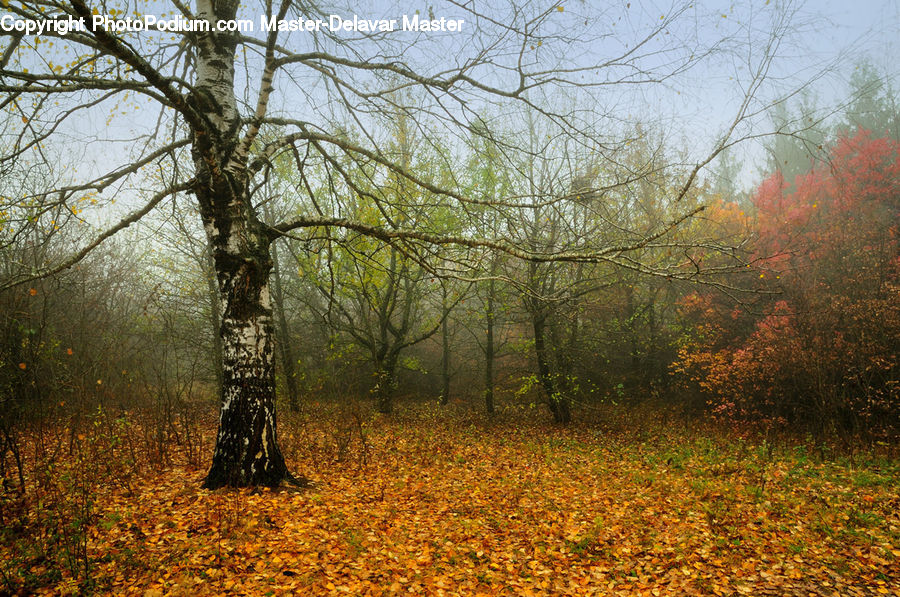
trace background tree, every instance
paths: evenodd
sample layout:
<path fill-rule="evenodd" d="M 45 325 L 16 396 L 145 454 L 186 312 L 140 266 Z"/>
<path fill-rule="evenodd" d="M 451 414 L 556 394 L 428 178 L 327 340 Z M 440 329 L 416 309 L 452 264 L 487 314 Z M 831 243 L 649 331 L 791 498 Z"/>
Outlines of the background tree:
<path fill-rule="evenodd" d="M 353 340 L 367 355 L 372 368 L 373 381 L 371 390 L 376 399 L 376 409 L 387 414 L 393 409 L 392 397 L 397 383 L 397 371 L 403 351 L 433 336 L 440 328 L 447 314 L 442 304 L 440 318 L 429 319 L 425 304 L 428 295 L 436 293 L 433 276 L 423 257 L 400 244 L 385 244 L 351 231 L 347 236 L 328 235 L 315 265 L 305 268 L 311 280 L 322 296 L 320 315 L 332 330 Z M 347 187 L 346 194 L 358 193 L 361 199 L 348 211 L 356 221 L 376 226 L 382 216 L 404 228 L 414 229 L 428 221 L 432 203 L 416 185 L 411 185 L 402 177 L 394 175 L 385 181 L 376 183 L 375 174 L 369 169 L 360 169 Z M 393 155 L 405 172 L 415 172 L 424 177 L 433 178 L 435 173 L 426 171 L 427 161 L 423 162 L 419 144 L 414 143 L 410 120 L 400 116 L 395 129 L 395 139 L 387 153 Z M 363 200 L 376 195 L 379 199 L 373 202 Z M 352 161 L 345 168 L 356 168 Z"/>
<path fill-rule="evenodd" d="M 868 130 L 876 137 L 887 137 L 895 140 L 900 139 L 900 111 L 897 104 L 897 95 L 888 77 L 878 71 L 869 61 L 863 60 L 854 67 L 849 83 L 850 89 L 850 99 L 845 109 L 843 117 L 844 122 L 838 125 L 838 131 L 851 136 L 858 129 Z"/>
<path fill-rule="evenodd" d="M 511 309 L 512 298 L 503 275 L 504 267 L 504 254 L 495 250 L 485 254 L 484 261 L 476 272 L 478 278 L 473 289 L 474 295 L 480 304 L 477 313 L 470 312 L 470 317 L 474 317 L 477 323 L 468 326 L 482 355 L 484 373 L 483 394 L 485 410 L 489 414 L 495 413 L 495 362 L 500 348 L 504 342 L 501 331 Z M 475 206 L 469 213 L 471 226 L 475 227 L 478 235 L 485 238 L 500 237 L 507 231 L 507 220 L 502 213 L 489 206 L 499 198 L 511 196 L 513 192 L 510 177 L 511 169 L 505 159 L 501 143 L 487 135 L 472 135 L 469 141 L 468 181 L 471 187 L 468 191 L 469 195 L 479 200 L 481 205 Z M 482 126 L 482 130 L 487 132 L 487 128 Z"/>

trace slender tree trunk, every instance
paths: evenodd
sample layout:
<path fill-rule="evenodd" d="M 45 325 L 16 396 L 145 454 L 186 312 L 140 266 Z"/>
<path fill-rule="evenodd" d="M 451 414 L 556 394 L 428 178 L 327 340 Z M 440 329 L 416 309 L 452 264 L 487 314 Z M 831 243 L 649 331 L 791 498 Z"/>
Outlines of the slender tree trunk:
<path fill-rule="evenodd" d="M 443 405 L 449 404 L 450 396 L 450 357 L 449 334 L 449 323 L 448 325 L 449 314 L 447 304 L 447 293 L 445 288 L 443 292 L 442 309 L 443 319 L 441 323 L 442 335 L 442 380 L 441 403 Z"/>
<path fill-rule="evenodd" d="M 288 395 L 288 403 L 291 410 L 297 413 L 300 409 L 299 398 L 296 375 L 296 360 L 292 349 L 284 305 L 283 293 L 280 272 L 280 266 L 276 247 L 273 243 L 271 250 L 273 261 L 273 298 L 278 327 L 277 334 L 278 344 L 285 380 L 285 385 Z"/>
<path fill-rule="evenodd" d="M 495 354 L 494 337 L 494 291 L 495 289 L 493 277 L 489 282 L 485 317 L 486 321 L 485 356 L 485 389 L 484 393 L 486 413 L 491 414 L 495 413 L 494 400 L 494 358 Z"/>
<path fill-rule="evenodd" d="M 647 363 L 644 369 L 645 381 L 656 383 L 654 382 L 661 377 L 660 348 L 658 345 L 658 338 L 656 308 L 656 296 L 652 293 L 648 309 L 648 338 Z"/>
<path fill-rule="evenodd" d="M 632 287 L 627 288 L 626 316 L 627 328 L 631 345 L 630 350 L 630 356 L 632 375 L 636 378 L 639 374 L 641 368 L 640 357 L 640 348 L 638 334 L 637 311 L 634 300 L 634 292 Z"/>
<path fill-rule="evenodd" d="M 579 342 L 580 319 L 577 305 L 574 310 L 570 324 L 568 343 L 568 347 L 566 351 L 566 374 L 570 375 L 574 374 L 576 361 L 575 356 L 578 352 Z"/>

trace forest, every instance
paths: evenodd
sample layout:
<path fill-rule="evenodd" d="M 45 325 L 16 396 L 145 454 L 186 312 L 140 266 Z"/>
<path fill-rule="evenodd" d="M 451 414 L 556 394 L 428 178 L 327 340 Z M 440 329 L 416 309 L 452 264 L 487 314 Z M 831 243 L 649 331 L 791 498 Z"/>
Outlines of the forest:
<path fill-rule="evenodd" d="M 819 10 L 793 1 L 714 2 L 468 1 L 416 6 L 387 1 L 249 0 L 3 0 L 0 43 L 0 594 L 247 595 L 900 595 L 900 114 L 897 91 L 897 3 L 866 3 L 857 23 L 828 2 Z M 417 29 L 374 25 L 427 22 Z"/>

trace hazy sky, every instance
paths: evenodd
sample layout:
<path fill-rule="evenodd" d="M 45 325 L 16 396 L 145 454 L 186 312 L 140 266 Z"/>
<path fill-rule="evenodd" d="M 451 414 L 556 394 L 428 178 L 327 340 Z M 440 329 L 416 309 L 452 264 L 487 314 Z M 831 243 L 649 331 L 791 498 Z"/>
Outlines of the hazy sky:
<path fill-rule="evenodd" d="M 821 52 L 833 51 L 837 48 L 854 45 L 861 49 L 873 52 L 873 59 L 885 70 L 893 68 L 897 72 L 900 47 L 900 0 L 822 0 L 815 2 L 807 2 L 806 11 L 820 14 L 827 21 L 822 25 L 821 37 L 812 40 Z"/>
<path fill-rule="evenodd" d="M 900 89 L 900 0 L 811 0 L 802 5 L 799 22 L 813 34 L 801 36 L 797 61 L 806 60 L 824 65 L 838 58 L 842 58 L 836 65 L 836 69 L 812 87 L 815 98 L 824 105 L 847 101 L 847 84 L 858 60 L 866 59 L 891 80 L 894 90 Z M 746 183 L 755 184 L 760 176 L 755 167 L 762 165 L 761 144 L 750 144 L 743 149 L 744 156 L 754 165 L 746 164 L 744 179 Z M 810 55 L 802 55 L 805 48 Z"/>
<path fill-rule="evenodd" d="M 825 106 L 846 99 L 848 81 L 856 61 L 866 55 L 879 70 L 893 77 L 895 90 L 900 67 L 900 0 L 812 0 L 799 4 L 795 32 L 780 51 L 772 79 L 760 93 L 763 98 L 773 98 L 828 67 L 833 67 L 810 88 L 816 100 Z M 648 122 L 654 118 L 668 129 L 674 145 L 698 147 L 698 154 L 727 125 L 741 99 L 739 59 L 733 65 L 730 61 L 706 64 L 670 85 L 648 86 L 629 96 L 628 86 L 600 87 L 591 99 L 605 110 L 610 122 Z M 553 0 L 533 0 L 531 10 L 551 10 L 550 26 L 576 23 L 579 12 L 596 16 L 595 40 L 583 41 L 572 61 L 603 61 L 636 40 L 681 1 L 673 0 L 562 0 L 563 11 L 556 13 Z M 699 1 L 673 28 L 673 38 L 683 33 L 685 41 L 693 35 L 701 44 L 729 34 L 739 39 L 742 24 L 752 24 L 755 34 L 764 38 L 767 16 L 783 0 L 740 0 L 734 1 Z M 420 11 L 424 16 L 432 5 L 437 17 L 460 12 L 437 0 L 335 0 L 340 12 L 374 18 Z M 285 92 L 273 106 L 304 114 L 314 111 L 328 117 L 324 104 L 314 101 L 320 97 L 321 77 L 309 69 L 296 81 L 281 77 L 277 83 Z M 129 128 L 155 125 L 155 109 L 134 112 L 108 127 L 106 113 L 99 111 L 80 120 L 73 139 L 106 134 L 126 140 Z M 464 36 L 426 36 L 416 50 L 426 70 L 433 65 L 435 71 L 453 65 L 469 48 L 459 46 L 469 39 Z M 749 161 L 758 161 L 761 145 L 750 143 L 743 150 Z M 485 9 L 495 4 L 486 0 L 471 0 L 459 3 Z M 301 46 L 311 42 L 312 37 L 292 33 L 292 39 Z M 412 34 L 397 34 L 398 43 L 413 39 Z M 765 118 L 758 118 L 753 134 L 764 127 Z M 258 2 L 246 2 L 247 11 L 258 10 Z M 535 52 L 552 52 L 552 41 Z M 564 58 L 569 59 L 565 45 L 559 46 Z M 149 7 L 169 4 L 150 0 Z M 415 59 L 410 51 L 400 56 Z M 739 84 L 729 80 L 733 73 Z"/>

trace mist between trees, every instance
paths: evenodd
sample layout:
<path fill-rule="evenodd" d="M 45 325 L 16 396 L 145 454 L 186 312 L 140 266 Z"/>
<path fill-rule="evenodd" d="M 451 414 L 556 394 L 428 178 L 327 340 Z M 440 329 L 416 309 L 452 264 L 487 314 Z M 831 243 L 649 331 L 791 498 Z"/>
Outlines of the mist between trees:
<path fill-rule="evenodd" d="M 21 466 L 17 440 L 23 429 L 96 412 L 154 412 L 158 422 L 155 449 L 163 453 L 170 433 L 190 435 L 195 413 L 220 414 L 206 487 L 304 483 L 289 472 L 277 442 L 276 409 L 314 410 L 324 401 L 387 414 L 414 402 L 461 405 L 490 414 L 533 408 L 560 424 L 648 401 L 748 431 L 787 430 L 850 442 L 895 439 L 898 421 L 898 117 L 890 76 L 858 61 L 844 97 L 816 100 L 815 83 L 852 66 L 830 63 L 794 65 L 786 60 L 807 30 L 802 11 L 788 3 L 710 13 L 704 7 L 518 2 L 487 10 L 455 4 L 429 9 L 428 19 L 464 19 L 466 27 L 451 33 L 312 31 L 281 33 L 110 31 L 102 28 L 29 36 L 14 31 L 0 42 L 2 204 L 0 210 L 4 480 Z M 214 22 L 248 18 L 316 20 L 353 10 L 314 3 L 141 3 L 133 8 L 9 0 L 2 9 L 18 19 L 85 19 L 94 14 L 165 14 Z M 375 3 L 367 19 L 396 17 L 398 8 Z M 749 140 L 765 150 L 767 164 L 740 150 Z"/>

